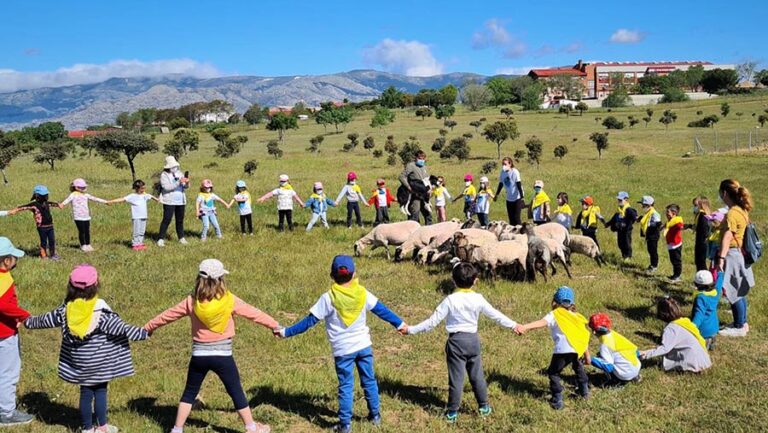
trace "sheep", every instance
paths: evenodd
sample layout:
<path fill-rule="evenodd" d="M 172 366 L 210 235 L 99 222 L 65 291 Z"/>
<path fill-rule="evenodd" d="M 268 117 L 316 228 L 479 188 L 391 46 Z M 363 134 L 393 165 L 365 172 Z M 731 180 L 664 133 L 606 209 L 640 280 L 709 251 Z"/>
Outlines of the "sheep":
<path fill-rule="evenodd" d="M 556 273 L 556 269 L 553 263 L 553 258 L 558 259 L 563 266 L 569 278 L 572 278 L 562 245 L 557 240 L 540 237 L 533 233 L 529 233 L 530 227 L 524 224 L 522 227 L 522 232 L 528 235 L 528 246 L 527 269 L 529 280 L 535 281 L 535 274 L 538 270 L 542 275 L 546 283 L 547 280 L 547 267 L 551 268 L 553 277 Z"/>
<path fill-rule="evenodd" d="M 431 239 L 442 233 L 452 233 L 459 229 L 461 223 L 457 218 L 450 221 L 444 222 L 432 225 L 420 227 L 416 230 L 399 246 L 395 249 L 395 261 L 401 261 L 406 254 L 414 252 L 414 259 L 419 249 L 428 245 Z"/>
<path fill-rule="evenodd" d="M 434 251 L 427 253 L 427 263 L 432 264 L 436 264 L 448 258 L 451 254 L 456 255 L 455 248 L 456 239 L 462 237 L 466 237 L 469 243 L 473 245 L 479 246 L 489 242 L 497 241 L 496 237 L 493 233 L 486 230 L 474 228 L 462 229 L 454 233 L 452 237 L 444 242 Z"/>
<path fill-rule="evenodd" d="M 390 259 L 389 245 L 397 246 L 402 244 L 408 239 L 410 235 L 420 227 L 419 223 L 415 221 L 403 221 L 387 224 L 382 224 L 374 228 L 367 234 L 354 243 L 354 252 L 355 256 L 360 256 L 367 247 L 371 245 L 371 251 L 376 248 L 381 246 L 385 247 L 387 254 L 387 259 Z"/>
<path fill-rule="evenodd" d="M 586 236 L 578 235 L 571 235 L 569 245 L 570 252 L 584 255 L 593 259 L 597 262 L 598 266 L 602 266 L 602 264 L 606 263 L 604 258 L 598 246 L 593 239 Z"/>
<path fill-rule="evenodd" d="M 444 232 L 439 234 L 431 239 L 427 246 L 419 250 L 418 254 L 416 256 L 416 261 L 420 264 L 424 265 L 430 263 L 429 259 L 437 252 L 442 244 L 452 239 L 453 233 L 448 232 Z"/>
<path fill-rule="evenodd" d="M 470 262 L 485 270 L 489 274 L 492 279 L 496 279 L 496 270 L 501 267 L 506 267 L 514 269 L 514 275 L 525 275 L 528 252 L 528 244 L 524 237 L 519 237 L 518 239 L 488 243 L 478 247 L 473 247 L 469 259 Z"/>
<path fill-rule="evenodd" d="M 514 234 L 527 233 L 531 233 L 538 237 L 554 239 L 562 245 L 567 247 L 569 243 L 571 235 L 567 229 L 558 223 L 551 222 L 536 226 L 531 226 L 525 223 L 521 226 L 509 226 L 508 231 Z"/>

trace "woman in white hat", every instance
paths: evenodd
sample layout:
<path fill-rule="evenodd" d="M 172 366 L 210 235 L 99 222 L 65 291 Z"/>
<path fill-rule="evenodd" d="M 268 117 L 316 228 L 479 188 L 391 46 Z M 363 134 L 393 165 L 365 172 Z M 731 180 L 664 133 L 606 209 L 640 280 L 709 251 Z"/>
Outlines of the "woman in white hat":
<path fill-rule="evenodd" d="M 165 165 L 160 177 L 160 184 L 161 188 L 160 201 L 163 205 L 163 217 L 159 231 L 159 235 L 158 246 L 164 247 L 168 228 L 172 219 L 175 217 L 176 232 L 180 243 L 187 244 L 184 234 L 184 217 L 186 202 L 185 190 L 189 187 L 189 180 L 186 175 L 181 173 L 179 164 L 174 156 L 167 156 L 165 160 Z"/>

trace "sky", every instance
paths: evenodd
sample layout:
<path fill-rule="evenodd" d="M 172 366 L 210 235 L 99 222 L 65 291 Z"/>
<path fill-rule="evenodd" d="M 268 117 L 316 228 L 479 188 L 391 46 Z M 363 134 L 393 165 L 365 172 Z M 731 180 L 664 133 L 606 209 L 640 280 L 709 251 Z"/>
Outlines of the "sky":
<path fill-rule="evenodd" d="M 0 9 L 0 93 L 40 87 L 93 83 L 113 77 L 155 76 L 173 73 L 202 77 L 241 75 L 273 76 L 318 75 L 360 69 L 373 69 L 415 76 L 426 76 L 454 72 L 471 72 L 486 75 L 527 73 L 530 68 L 574 64 L 578 61 L 630 61 L 701 60 L 730 64 L 755 61 L 768 68 L 768 50 L 762 30 L 768 8 L 766 0 L 744 0 L 727 7 L 709 7 L 710 1 L 679 0 L 620 2 L 494 0 L 474 1 L 390 0 L 386 1 L 304 0 L 151 1 L 145 0 L 3 0 Z"/>

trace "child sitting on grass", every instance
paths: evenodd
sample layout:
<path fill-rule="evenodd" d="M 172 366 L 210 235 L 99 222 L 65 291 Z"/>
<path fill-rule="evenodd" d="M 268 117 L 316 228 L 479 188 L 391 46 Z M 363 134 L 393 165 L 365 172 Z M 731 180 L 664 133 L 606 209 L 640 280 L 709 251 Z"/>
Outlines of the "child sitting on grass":
<path fill-rule="evenodd" d="M 599 355 L 587 358 L 587 363 L 603 371 L 608 378 L 607 386 L 622 386 L 631 381 L 639 382 L 641 365 L 638 355 L 637 347 L 622 335 L 612 329 L 611 319 L 607 314 L 598 313 L 591 316 L 589 320 L 589 326 L 593 333 L 597 336 L 601 343 Z"/>
<path fill-rule="evenodd" d="M 641 351 L 640 358 L 645 360 L 660 356 L 664 357 L 662 365 L 665 371 L 680 371 L 701 372 L 711 367 L 712 363 L 706 347 L 707 343 L 696 326 L 690 319 L 683 317 L 678 303 L 673 298 L 665 297 L 657 302 L 657 318 L 667 323 L 662 336 L 662 344 L 654 349 Z"/>
<path fill-rule="evenodd" d="M 478 272 L 474 265 L 461 261 L 453 268 L 452 277 L 456 290 L 442 301 L 431 317 L 415 326 L 406 326 L 400 330 L 400 334 L 415 334 L 431 331 L 446 318 L 446 330 L 449 336 L 445 348 L 447 358 L 449 382 L 449 395 L 446 419 L 449 423 L 456 423 L 463 391 L 465 372 L 469 375 L 469 379 L 479 407 L 480 416 L 489 416 L 492 410 L 488 400 L 487 384 L 483 372 L 480 340 L 477 333 L 479 317 L 481 313 L 502 326 L 513 329 L 519 333 L 519 325 L 497 310 L 480 294 L 473 290 L 478 278 Z"/>
<path fill-rule="evenodd" d="M 267 425 L 254 422 L 248 400 L 243 390 L 238 369 L 232 354 L 235 331 L 234 316 L 240 316 L 273 330 L 279 328 L 278 322 L 267 314 L 248 304 L 229 291 L 223 277 L 229 273 L 220 261 L 215 259 L 206 259 L 200 263 L 194 291 L 175 306 L 168 309 L 145 324 L 144 328 L 150 335 L 159 328 L 187 316 L 191 318 L 192 348 L 186 384 L 178 408 L 175 423 L 171 433 L 181 433 L 205 378 L 208 373 L 212 371 L 220 378 L 233 402 L 236 410 L 244 424 L 247 433 L 269 433 L 272 429 Z"/>
<path fill-rule="evenodd" d="M 717 285 L 715 282 L 712 272 L 705 270 L 695 273 L 694 283 L 696 290 L 691 317 L 691 321 L 699 330 L 706 342 L 707 350 L 713 350 L 715 342 L 715 338 L 719 331 L 719 319 L 717 313 L 718 303 L 722 295 L 722 288 L 724 276 L 722 272 L 718 273 Z"/>
<path fill-rule="evenodd" d="M 333 431 L 340 433 L 348 433 L 352 430 L 351 426 L 354 397 L 354 370 L 357 369 L 369 411 L 368 420 L 377 427 L 381 422 L 378 384 L 375 376 L 373 352 L 369 328 L 366 323 L 367 312 L 371 311 L 380 318 L 400 330 L 408 327 L 401 319 L 361 285 L 356 277 L 355 264 L 351 256 L 339 255 L 333 259 L 330 275 L 334 282 L 329 291 L 323 294 L 304 319 L 290 327 L 277 330 L 275 335 L 285 339 L 305 332 L 314 326 L 321 320 L 325 320 L 326 333 L 333 352 L 336 373 L 338 378 L 339 420 Z"/>
<path fill-rule="evenodd" d="M 561 373 L 567 365 L 571 365 L 576 376 L 578 387 L 577 393 L 585 399 L 589 397 L 589 383 L 582 361 L 583 356 L 588 359 L 588 346 L 590 335 L 587 325 L 588 321 L 580 314 L 575 312 L 575 295 L 573 289 L 563 285 L 555 292 L 552 302 L 552 310 L 543 319 L 520 326 L 519 331 L 524 333 L 529 330 L 548 327 L 554 342 L 554 351 L 547 371 L 552 395 L 549 403 L 552 408 L 558 410 L 564 407 L 563 397 L 562 393 L 564 389 L 561 383 Z"/>
<path fill-rule="evenodd" d="M 117 433 L 117 427 L 107 424 L 107 390 L 109 382 L 114 379 L 134 375 L 134 369 L 129 345 L 129 341 L 140 341 L 148 338 L 148 333 L 143 329 L 125 323 L 99 296 L 101 286 L 96 268 L 87 264 L 83 264 L 74 268 L 69 277 L 66 296 L 63 304 L 54 310 L 39 316 L 26 318 L 24 325 L 30 329 L 61 328 L 62 340 L 59 361 L 59 377 L 65 381 L 80 386 L 80 411 L 83 428 L 81 433 Z M 97 423 L 93 423 L 94 411 Z"/>
<path fill-rule="evenodd" d="M 150 194 L 146 193 L 146 183 L 139 179 L 132 184 L 134 192 L 122 198 L 114 199 L 107 202 L 109 205 L 122 202 L 126 202 L 131 206 L 132 226 L 132 249 L 135 251 L 141 251 L 146 249 L 144 242 L 148 215 L 147 202 L 153 200 L 159 203 L 159 199 Z"/>

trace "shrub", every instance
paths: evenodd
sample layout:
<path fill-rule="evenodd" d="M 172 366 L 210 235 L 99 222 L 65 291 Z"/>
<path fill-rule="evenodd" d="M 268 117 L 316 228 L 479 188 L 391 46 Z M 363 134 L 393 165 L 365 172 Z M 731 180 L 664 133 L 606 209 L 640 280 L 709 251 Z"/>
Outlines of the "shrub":
<path fill-rule="evenodd" d="M 687 127 L 702 127 L 700 128 L 713 127 L 719 120 L 719 116 L 712 114 L 714 115 L 708 115 L 701 119 L 693 121 L 688 123 Z"/>
<path fill-rule="evenodd" d="M 613 116 L 608 116 L 603 120 L 602 125 L 607 129 L 623 129 L 625 126 L 624 122 L 620 121 L 616 118 Z"/>
<path fill-rule="evenodd" d="M 490 174 L 496 171 L 498 167 L 498 165 L 497 161 L 489 161 L 485 163 L 484 163 L 480 171 L 484 174 Z"/>
<path fill-rule="evenodd" d="M 375 158 L 379 158 L 383 156 L 383 151 L 380 149 L 375 149 L 372 154 L 374 157 Z"/>
<path fill-rule="evenodd" d="M 559 159 L 561 160 L 566 156 L 568 152 L 568 148 L 564 145 L 559 145 L 554 148 L 554 156 Z"/>
<path fill-rule="evenodd" d="M 249 176 L 250 176 L 255 172 L 258 167 L 259 163 L 257 161 L 253 160 L 248 160 L 244 165 L 244 173 L 245 173 Z"/>

